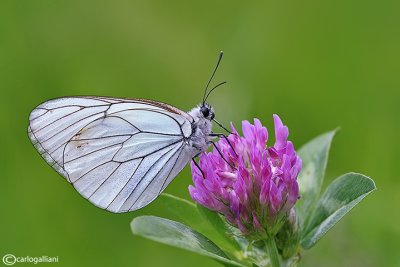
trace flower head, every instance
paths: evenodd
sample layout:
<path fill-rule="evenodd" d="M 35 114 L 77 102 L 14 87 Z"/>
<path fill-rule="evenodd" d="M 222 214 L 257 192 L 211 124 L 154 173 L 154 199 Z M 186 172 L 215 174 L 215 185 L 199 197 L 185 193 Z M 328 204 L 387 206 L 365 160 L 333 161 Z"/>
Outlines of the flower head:
<path fill-rule="evenodd" d="M 268 139 L 268 132 L 258 119 L 254 119 L 254 126 L 247 121 L 242 122 L 243 137 L 240 136 L 231 123 L 232 133 L 226 138 L 221 138 L 216 144 L 212 152 L 201 154 L 199 162 L 200 170 L 193 162 L 191 166 L 194 185 L 189 186 L 190 195 L 195 201 L 211 210 L 218 212 L 224 215 L 229 223 L 238 228 L 245 235 L 263 235 L 266 231 L 270 234 L 276 234 L 279 228 L 287 217 L 291 209 L 299 198 L 299 193 L 297 179 L 302 163 L 295 151 L 292 142 L 287 140 L 289 132 L 287 127 L 283 125 L 279 117 L 274 114 L 275 136 L 275 144 L 269 148 L 266 144 Z"/>

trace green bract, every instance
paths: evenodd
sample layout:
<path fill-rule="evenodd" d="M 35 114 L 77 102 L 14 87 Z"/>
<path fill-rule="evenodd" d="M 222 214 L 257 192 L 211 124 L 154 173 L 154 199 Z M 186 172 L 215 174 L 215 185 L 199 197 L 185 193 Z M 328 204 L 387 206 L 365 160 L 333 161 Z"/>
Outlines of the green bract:
<path fill-rule="evenodd" d="M 303 168 L 298 178 L 301 198 L 295 206 L 296 214 L 291 215 L 292 219 L 287 220 L 286 224 L 274 238 L 278 248 L 279 266 L 296 266 L 300 258 L 301 249 L 308 249 L 315 245 L 338 221 L 367 195 L 376 189 L 373 180 L 361 174 L 353 173 L 347 173 L 337 178 L 330 184 L 322 195 L 320 194 L 328 158 L 329 148 L 336 131 L 331 131 L 312 140 L 297 151 L 303 162 Z M 131 224 L 133 233 L 155 241 L 184 249 L 209 257 L 226 266 L 272 266 L 267 247 L 269 240 L 250 241 L 243 237 L 237 229 L 228 224 L 222 216 L 201 206 L 168 194 L 163 194 L 156 203 L 157 216 L 141 216 L 134 218 Z M 276 259 L 273 266 L 277 266 Z"/>

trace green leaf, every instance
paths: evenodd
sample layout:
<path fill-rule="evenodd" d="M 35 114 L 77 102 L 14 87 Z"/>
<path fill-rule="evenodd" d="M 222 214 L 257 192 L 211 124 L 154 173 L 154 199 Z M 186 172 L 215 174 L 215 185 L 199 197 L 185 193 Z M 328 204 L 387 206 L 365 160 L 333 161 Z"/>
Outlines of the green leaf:
<path fill-rule="evenodd" d="M 214 240 L 218 240 L 218 245 L 223 249 L 228 252 L 235 255 L 235 257 L 240 257 L 240 247 L 238 243 L 234 240 L 233 235 L 230 228 L 225 220 L 221 218 L 219 214 L 208 209 L 196 203 L 197 209 L 202 216 L 206 222 L 203 221 L 203 225 L 205 223 L 209 225 L 211 231 L 207 231 L 207 235 L 210 239 Z"/>
<path fill-rule="evenodd" d="M 238 252 L 240 250 L 235 240 L 229 236 L 229 232 L 221 226 L 224 223 L 218 214 L 187 200 L 168 194 L 163 193 L 158 198 L 154 204 L 152 204 L 151 215 L 155 215 L 161 217 L 180 222 L 192 228 L 198 232 L 206 236 L 220 247 L 226 252 L 236 257 L 240 256 Z M 138 215 L 145 215 L 146 210 L 138 213 Z"/>
<path fill-rule="evenodd" d="M 330 229 L 347 213 L 366 196 L 376 189 L 374 181 L 368 177 L 361 174 L 353 173 L 349 173 L 341 176 L 334 180 L 328 187 L 319 201 L 317 207 L 311 217 L 310 223 L 303 233 L 303 237 L 301 241 L 301 244 L 304 249 L 308 249 L 315 245 L 320 239 Z"/>
<path fill-rule="evenodd" d="M 299 188 L 301 197 L 296 206 L 296 210 L 298 214 L 301 228 L 302 229 L 306 226 L 309 220 L 309 217 L 315 207 L 317 199 L 318 199 L 323 181 L 327 164 L 329 151 L 331 142 L 336 132 L 336 130 L 320 135 L 301 147 L 298 152 L 298 154 L 302 161 L 302 170 L 298 177 Z"/>
<path fill-rule="evenodd" d="M 164 193 L 159 196 L 154 204 L 155 208 L 150 212 L 154 215 L 178 221 L 198 230 L 203 228 L 202 223 L 202 218 L 197 209 L 194 203 L 184 199 L 168 194 Z"/>
<path fill-rule="evenodd" d="M 137 235 L 165 244 L 191 251 L 214 259 L 222 263 L 227 266 L 245 266 L 234 261 L 230 260 L 222 250 L 205 236 L 181 223 L 166 219 L 154 216 L 141 216 L 134 219 L 131 223 L 132 232 Z"/>

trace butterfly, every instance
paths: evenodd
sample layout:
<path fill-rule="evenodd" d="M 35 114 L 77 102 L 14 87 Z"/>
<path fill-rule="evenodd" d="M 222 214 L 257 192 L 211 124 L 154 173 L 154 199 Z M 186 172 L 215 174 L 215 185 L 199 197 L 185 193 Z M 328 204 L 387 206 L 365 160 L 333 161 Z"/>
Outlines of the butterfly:
<path fill-rule="evenodd" d="M 202 103 L 187 113 L 173 106 L 157 101 L 145 99 L 133 99 L 91 96 L 67 97 L 50 100 L 39 105 L 30 113 L 28 131 L 29 138 L 42 157 L 84 197 L 96 206 L 115 213 L 134 211 L 147 205 L 156 199 L 185 166 L 194 158 L 207 149 L 216 135 L 212 133 L 212 120 L 226 130 L 215 118 L 214 109 L 206 101 L 210 93 L 225 82 L 219 84 L 208 91 L 208 87 L 218 67 L 223 55 L 221 50 L 218 61 L 205 89 Z"/>

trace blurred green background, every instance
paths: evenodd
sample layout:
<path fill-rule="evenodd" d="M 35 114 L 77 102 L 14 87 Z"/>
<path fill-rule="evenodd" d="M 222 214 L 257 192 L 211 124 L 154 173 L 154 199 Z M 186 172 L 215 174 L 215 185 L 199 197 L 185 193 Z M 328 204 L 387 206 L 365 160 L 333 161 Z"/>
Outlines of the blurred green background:
<path fill-rule="evenodd" d="M 26 133 L 29 112 L 46 99 L 69 95 L 98 95 L 157 99 L 187 110 L 200 102 L 204 87 L 221 49 L 226 53 L 214 82 L 229 81 L 228 85 L 218 89 L 210 98 L 210 103 L 215 107 L 218 119 L 226 124 L 256 117 L 261 119 L 265 125 L 272 127 L 272 113 L 278 113 L 291 130 L 290 137 L 298 147 L 317 135 L 340 126 L 341 130 L 332 147 L 325 185 L 339 175 L 351 171 L 361 172 L 375 179 L 378 189 L 350 213 L 311 251 L 304 253 L 302 266 L 400 266 L 400 183 L 396 171 L 399 166 L 400 64 L 400 1 L 393 0 L 373 1 L 236 1 L 69 1 L 37 0 L 33 1 L 3 0 L 0 4 L 0 74 L 1 108 L 0 254 L 12 253 L 21 256 L 59 256 L 59 266 L 220 266 L 215 262 L 191 253 L 149 241 L 131 234 L 129 224 L 135 213 L 112 214 L 96 208 L 77 194 L 70 185 L 45 163 L 30 143 Z M 166 192 L 189 199 L 187 188 L 191 181 L 189 170 L 185 169 L 168 188 Z M 149 214 L 158 207 L 156 201 L 142 211 Z"/>

